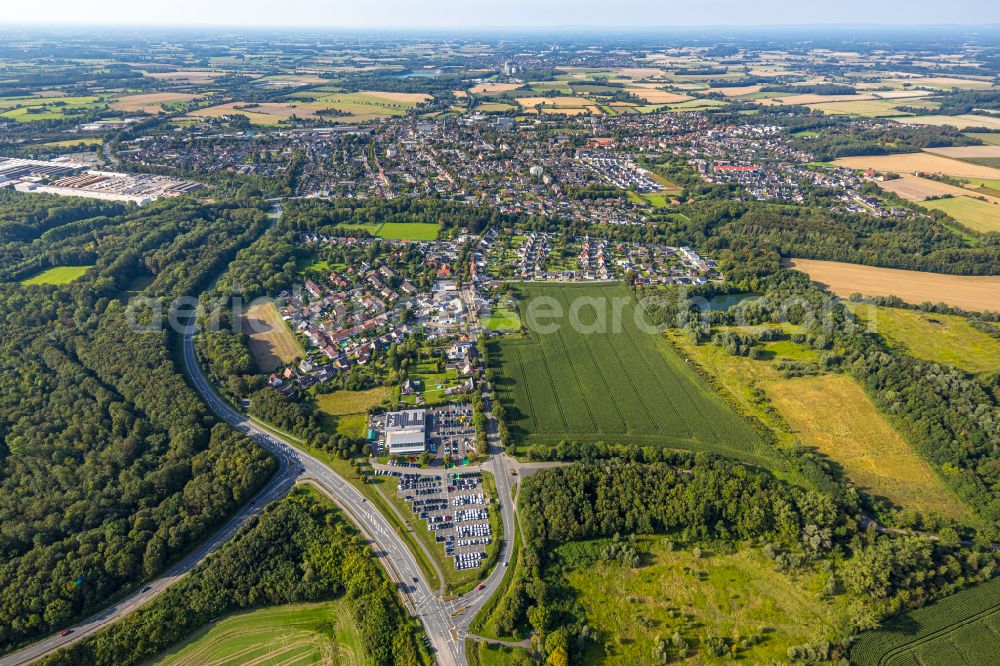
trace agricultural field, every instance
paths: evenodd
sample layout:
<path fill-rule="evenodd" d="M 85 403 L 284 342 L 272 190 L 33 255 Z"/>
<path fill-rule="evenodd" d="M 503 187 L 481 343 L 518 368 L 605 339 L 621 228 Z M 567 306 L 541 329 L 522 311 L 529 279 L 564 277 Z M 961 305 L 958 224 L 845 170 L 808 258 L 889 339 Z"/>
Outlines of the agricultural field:
<path fill-rule="evenodd" d="M 19 97 L 0 97 L 0 121 L 7 120 L 13 120 L 19 123 L 46 120 L 59 120 L 79 115 L 106 107 L 105 98 L 100 96 L 87 96 L 65 97 L 40 95 Z"/>
<path fill-rule="evenodd" d="M 304 357 L 304 352 L 293 334 L 270 302 L 254 304 L 248 308 L 243 317 L 244 332 L 250 336 L 250 348 L 259 369 L 263 372 L 270 372 L 279 367 Z"/>
<path fill-rule="evenodd" d="M 62 140 L 36 144 L 35 147 L 40 148 L 58 149 L 59 148 L 68 148 L 80 146 L 88 146 L 101 145 L 104 141 L 99 137 L 82 137 L 77 139 Z"/>
<path fill-rule="evenodd" d="M 627 88 L 626 92 L 630 93 L 642 99 L 651 104 L 659 104 L 676 103 L 691 100 L 692 96 L 672 92 L 660 89 L 657 84 L 638 84 Z"/>
<path fill-rule="evenodd" d="M 915 77 L 913 78 L 891 78 L 883 80 L 883 84 L 897 88 L 924 88 L 936 91 L 948 91 L 954 88 L 962 90 L 972 90 L 990 88 L 992 84 L 990 80 L 986 79 L 981 80 L 951 77 Z"/>
<path fill-rule="evenodd" d="M 92 266 L 87 265 L 83 266 L 62 266 L 50 268 L 22 281 L 21 284 L 26 285 L 60 285 L 72 282 L 82 276 Z"/>
<path fill-rule="evenodd" d="M 361 225 L 342 225 L 346 228 L 364 229 L 374 236 L 389 239 L 419 241 L 430 241 L 436 239 L 439 229 L 439 225 L 428 223 L 397 223 L 387 222 Z"/>
<path fill-rule="evenodd" d="M 331 416 L 342 416 L 365 413 L 371 408 L 384 404 L 392 398 L 392 387 L 379 386 L 368 390 L 353 391 L 344 390 L 318 395 L 316 399 L 316 405 L 322 412 Z"/>
<path fill-rule="evenodd" d="M 808 104 L 810 109 L 821 111 L 826 114 L 848 114 L 869 117 L 893 117 L 910 115 L 895 108 L 901 105 L 899 101 L 889 100 L 875 100 L 868 101 L 846 101 Z"/>
<path fill-rule="evenodd" d="M 804 259 L 793 259 L 788 262 L 790 266 L 808 274 L 813 281 L 821 284 L 838 296 L 847 297 L 857 292 L 867 296 L 896 296 L 909 303 L 940 302 L 969 311 L 1000 311 L 1000 276 L 962 276 L 884 268 L 838 262 Z"/>
<path fill-rule="evenodd" d="M 491 345 L 491 356 L 499 366 L 496 387 L 507 409 L 512 434 L 523 443 L 556 443 L 562 440 L 661 444 L 672 447 L 712 451 L 739 458 L 757 460 L 761 441 L 754 431 L 673 351 L 659 333 L 639 328 L 643 314 L 625 285 L 581 285 L 563 286 L 531 284 L 519 287 L 519 315 L 529 330 L 524 337 L 500 339 Z M 533 301 L 540 297 L 557 306 L 565 316 L 555 321 L 534 316 Z M 580 325 L 575 331 L 566 315 L 575 301 Z M 585 300 L 590 298 L 595 307 L 579 307 Z M 616 325 L 615 308 L 621 312 L 620 325 Z M 598 331 L 602 318 L 608 324 Z"/>
<path fill-rule="evenodd" d="M 472 94 L 482 94 L 486 95 L 512 91 L 523 87 L 523 84 L 513 83 L 492 83 L 486 82 L 474 86 L 467 91 Z"/>
<path fill-rule="evenodd" d="M 936 173 L 959 178 L 1000 179 L 1000 169 L 969 163 L 924 152 L 881 156 L 865 156 L 841 158 L 834 161 L 835 165 L 859 170 L 870 169 L 880 172 L 911 173 L 918 171 L 925 173 Z"/>
<path fill-rule="evenodd" d="M 960 520 L 969 520 L 969 511 L 947 488 L 931 466 L 913 450 L 882 416 L 860 386 L 851 377 L 836 374 L 786 379 L 765 383 L 764 389 L 774 405 L 804 444 L 813 447 L 840 465 L 849 479 L 872 495 L 886 497 L 898 506 L 936 513 Z"/>
<path fill-rule="evenodd" d="M 952 115 L 921 115 L 898 119 L 898 123 L 917 124 L 941 126 L 949 125 L 961 130 L 972 128 L 1000 129 L 1000 118 L 990 116 L 970 114 Z"/>
<path fill-rule="evenodd" d="M 573 542 L 557 547 L 555 557 L 566 565 L 565 577 L 596 639 L 586 644 L 582 664 L 625 665 L 649 663 L 656 637 L 669 639 L 676 630 L 687 643 L 686 655 L 692 663 L 722 663 L 725 659 L 714 659 L 703 653 L 702 639 L 707 635 L 755 640 L 739 652 L 739 660 L 754 664 L 787 662 L 787 651 L 790 646 L 835 639 L 846 609 L 842 598 L 822 598 L 826 574 L 810 573 L 794 577 L 780 572 L 756 550 L 742 550 L 731 554 L 702 551 L 697 557 L 689 550 L 668 550 L 662 538 L 649 537 L 637 539 L 636 549 L 642 552 L 642 565 L 635 569 L 594 557 L 604 541 Z"/>
<path fill-rule="evenodd" d="M 967 195 L 969 191 L 959 187 L 938 181 L 909 174 L 900 174 L 899 178 L 884 181 L 879 183 L 879 187 L 886 191 L 892 192 L 904 199 L 914 202 L 922 202 L 929 197 L 933 196 L 938 197 L 944 195 L 960 196 Z"/>
<path fill-rule="evenodd" d="M 1000 231 L 1000 205 L 995 202 L 986 202 L 970 196 L 956 196 L 948 198 L 921 202 L 925 207 L 943 211 L 960 223 L 970 229 L 984 233 Z"/>
<path fill-rule="evenodd" d="M 196 95 L 173 92 L 164 92 L 162 93 L 149 93 L 129 95 L 118 98 L 112 105 L 112 109 L 130 112 L 142 112 L 154 115 L 171 110 L 175 106 L 184 104 L 194 99 Z"/>
<path fill-rule="evenodd" d="M 1000 341 L 972 327 L 964 317 L 855 303 L 847 303 L 848 308 L 859 318 L 868 323 L 870 329 L 878 333 L 891 344 L 901 347 L 915 357 L 936 363 L 949 364 L 971 373 L 980 373 L 1000 370 Z"/>
<path fill-rule="evenodd" d="M 966 136 L 977 139 L 988 145 L 995 146 L 1000 146 L 1000 133 L 974 132 L 968 132 Z"/>
<path fill-rule="evenodd" d="M 196 117 L 218 118 L 223 116 L 240 115 L 246 116 L 252 124 L 266 126 L 275 126 L 287 121 L 293 116 L 305 119 L 316 118 L 315 109 L 306 103 L 266 102 L 250 104 L 235 102 L 208 107 L 191 112 L 189 116 Z"/>
<path fill-rule="evenodd" d="M 988 158 L 1000 158 L 1000 145 L 984 145 L 980 146 L 965 146 L 926 148 L 925 151 L 930 153 L 961 160 L 967 159 Z"/>
<path fill-rule="evenodd" d="M 944 598 L 928 606 L 899 616 L 878 629 L 863 633 L 853 645 L 850 654 L 851 663 L 860 666 L 960 665 L 995 664 L 1000 650 L 1000 577 Z"/>
<path fill-rule="evenodd" d="M 179 70 L 168 72 L 142 72 L 145 77 L 176 84 L 207 84 L 212 83 L 215 79 L 227 76 L 228 72 L 213 70 Z"/>
<path fill-rule="evenodd" d="M 158 657 L 152 662 L 158 666 L 192 666 L 202 664 L 221 666 L 249 664 L 287 665 L 306 664 L 355 665 L 365 663 L 366 658 L 359 633 L 353 621 L 353 612 L 346 601 L 322 603 L 285 605 L 239 613 L 225 617 Z"/>

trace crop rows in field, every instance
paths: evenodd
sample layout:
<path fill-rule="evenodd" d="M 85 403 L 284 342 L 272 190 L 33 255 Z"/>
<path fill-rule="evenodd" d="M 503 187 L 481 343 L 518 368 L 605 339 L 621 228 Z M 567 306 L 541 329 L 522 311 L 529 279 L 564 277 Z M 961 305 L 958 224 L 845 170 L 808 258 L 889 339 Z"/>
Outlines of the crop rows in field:
<path fill-rule="evenodd" d="M 904 615 L 887 623 L 884 627 L 863 634 L 852 647 L 850 662 L 862 666 L 906 666 L 968 665 L 972 666 L 995 664 L 1000 660 L 1000 577 L 947 597 L 931 605 Z"/>
<path fill-rule="evenodd" d="M 564 319 L 553 333 L 544 333 L 530 330 L 521 338 L 507 338 L 494 343 L 491 355 L 498 365 L 497 391 L 507 408 L 512 433 L 526 443 L 556 443 L 561 440 L 621 443 L 659 444 L 707 450 L 744 457 L 760 442 L 753 430 L 715 394 L 656 333 L 643 330 L 634 322 L 637 305 L 624 285 L 522 285 L 519 294 L 521 321 L 528 322 L 527 309 L 533 298 L 543 296 L 555 299 L 565 313 L 576 297 L 596 298 L 608 303 L 617 298 L 627 299 L 618 328 L 610 325 L 603 332 L 591 333 L 577 331 Z M 591 321 L 590 310 L 580 318 Z"/>

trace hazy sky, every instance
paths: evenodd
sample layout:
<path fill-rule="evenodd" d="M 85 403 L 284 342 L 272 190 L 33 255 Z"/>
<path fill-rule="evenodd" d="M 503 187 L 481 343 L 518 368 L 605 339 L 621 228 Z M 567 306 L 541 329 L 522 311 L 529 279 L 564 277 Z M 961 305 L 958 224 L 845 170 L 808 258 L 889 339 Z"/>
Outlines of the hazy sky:
<path fill-rule="evenodd" d="M 783 0 L 310 0 L 71 0 L 0 0 L 0 26 L 8 22 L 80 24 L 153 24 L 342 27 L 417 27 L 639 26 L 752 25 L 862 23 L 901 24 L 1000 23 L 1000 3 L 985 0 Z"/>

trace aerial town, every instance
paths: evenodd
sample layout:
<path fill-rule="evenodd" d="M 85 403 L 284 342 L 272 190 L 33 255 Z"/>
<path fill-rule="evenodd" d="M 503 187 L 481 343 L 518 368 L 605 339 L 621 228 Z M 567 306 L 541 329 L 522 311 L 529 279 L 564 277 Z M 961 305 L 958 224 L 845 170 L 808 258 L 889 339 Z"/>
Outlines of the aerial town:
<path fill-rule="evenodd" d="M 0 665 L 357 664 L 380 666 L 835 664 L 997 664 L 1000 650 L 1000 19 L 993 5 L 962 0 L 943 7 L 899 6 L 774 2 L 662 3 L 301 3 L 49 3 L 4 6 L 0 46 Z"/>

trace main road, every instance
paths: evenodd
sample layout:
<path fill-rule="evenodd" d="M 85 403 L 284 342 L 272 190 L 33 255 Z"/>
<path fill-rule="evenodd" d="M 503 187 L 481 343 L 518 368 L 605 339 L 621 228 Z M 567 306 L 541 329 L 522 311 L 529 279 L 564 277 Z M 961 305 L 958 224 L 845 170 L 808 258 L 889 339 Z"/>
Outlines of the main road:
<path fill-rule="evenodd" d="M 468 663 L 463 642 L 472 619 L 494 594 L 499 592 L 503 577 L 513 553 L 514 511 L 509 475 L 492 418 L 489 436 L 493 457 L 489 463 L 495 475 L 505 539 L 497 566 L 475 590 L 447 601 L 435 595 L 405 543 L 386 518 L 364 498 L 360 491 L 324 463 L 275 431 L 261 427 L 220 397 L 204 376 L 195 351 L 193 326 L 183 334 L 183 363 L 192 385 L 212 411 L 221 419 L 256 442 L 277 458 L 280 467 L 268 483 L 219 530 L 179 562 L 138 591 L 74 626 L 67 635 L 54 635 L 0 658 L 0 666 L 17 666 L 30 663 L 95 633 L 147 604 L 231 539 L 270 502 L 285 495 L 295 483 L 311 483 L 338 505 L 373 545 L 374 552 L 398 587 L 412 615 L 421 621 L 435 654 L 435 661 L 442 666 L 464 666 Z M 280 207 L 276 204 L 274 218 L 280 218 Z"/>

